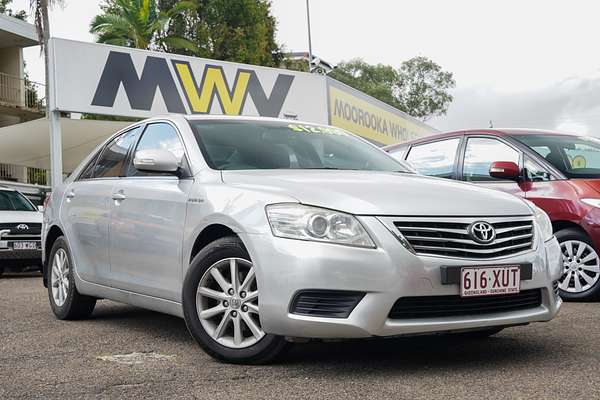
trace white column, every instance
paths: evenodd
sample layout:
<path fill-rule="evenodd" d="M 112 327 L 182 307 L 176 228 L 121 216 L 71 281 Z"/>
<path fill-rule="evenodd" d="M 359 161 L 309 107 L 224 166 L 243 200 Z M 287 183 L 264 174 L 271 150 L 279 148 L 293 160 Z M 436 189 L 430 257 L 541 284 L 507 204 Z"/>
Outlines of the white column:
<path fill-rule="evenodd" d="M 46 84 L 48 85 L 48 114 L 50 137 L 50 161 L 51 167 L 50 171 L 51 177 L 51 185 L 53 189 L 62 183 L 62 176 L 63 172 L 62 165 L 62 137 L 60 119 L 60 112 L 56 107 L 56 93 L 55 66 L 54 59 L 55 55 L 54 48 L 54 41 L 50 40 L 48 44 L 48 71 Z"/>
<path fill-rule="evenodd" d="M 51 167 L 50 171 L 51 175 L 51 185 L 53 189 L 62 183 L 62 177 L 63 173 L 62 164 L 62 136 L 60 118 L 60 112 L 56 110 L 53 110 L 48 117 L 49 118 L 50 132 L 50 151 Z"/>

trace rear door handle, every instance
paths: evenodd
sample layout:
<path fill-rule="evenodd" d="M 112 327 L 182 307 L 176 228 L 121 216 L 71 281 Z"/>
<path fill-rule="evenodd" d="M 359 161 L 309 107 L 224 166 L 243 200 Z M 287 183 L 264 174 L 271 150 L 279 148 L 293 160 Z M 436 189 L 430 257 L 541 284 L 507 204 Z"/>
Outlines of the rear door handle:
<path fill-rule="evenodd" d="M 112 195 L 112 199 L 116 201 L 121 201 L 126 199 L 127 197 L 121 192 L 117 192 Z"/>

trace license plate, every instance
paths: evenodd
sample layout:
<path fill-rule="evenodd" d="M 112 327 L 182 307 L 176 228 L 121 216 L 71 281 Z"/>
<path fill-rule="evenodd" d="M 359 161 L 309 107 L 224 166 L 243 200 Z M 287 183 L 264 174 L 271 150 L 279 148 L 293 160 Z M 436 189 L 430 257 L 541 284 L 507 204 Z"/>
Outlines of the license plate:
<path fill-rule="evenodd" d="M 37 243 L 35 242 L 14 242 L 13 245 L 13 249 L 16 250 L 37 250 Z"/>
<path fill-rule="evenodd" d="M 489 296 L 515 293 L 519 293 L 520 289 L 520 266 L 511 266 L 477 267 L 465 267 L 461 268 L 460 292 L 461 297 Z"/>
<path fill-rule="evenodd" d="M 0 249 L 4 248 L 8 248 L 8 242 L 6 241 L 0 241 Z"/>

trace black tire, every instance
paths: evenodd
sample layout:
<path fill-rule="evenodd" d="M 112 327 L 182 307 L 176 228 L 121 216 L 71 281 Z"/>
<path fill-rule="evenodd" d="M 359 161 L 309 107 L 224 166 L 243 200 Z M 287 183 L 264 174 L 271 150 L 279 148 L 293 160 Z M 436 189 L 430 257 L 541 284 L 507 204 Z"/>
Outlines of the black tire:
<path fill-rule="evenodd" d="M 0 276 L 2 276 L 4 272 L 4 267 L 1 267 L 0 265 Z"/>
<path fill-rule="evenodd" d="M 498 333 L 502 331 L 505 327 L 495 327 L 491 328 L 487 328 L 478 330 L 468 331 L 463 332 L 451 333 L 452 337 L 463 339 L 485 339 Z"/>
<path fill-rule="evenodd" d="M 239 258 L 251 261 L 248 253 L 240 239 L 233 236 L 219 239 L 209 244 L 194 258 L 186 275 L 183 286 L 182 303 L 186 325 L 190 333 L 204 351 L 212 357 L 220 361 L 238 364 L 264 364 L 272 362 L 288 348 L 289 344 L 284 337 L 267 334 L 256 343 L 248 347 L 237 349 L 228 347 L 219 343 L 208 334 L 202 325 L 197 312 L 196 297 L 198 286 L 205 272 L 213 265 L 219 261 L 229 258 Z"/>
<path fill-rule="evenodd" d="M 564 291 L 559 288 L 560 297 L 567 301 L 595 301 L 600 299 L 600 278 L 591 288 L 579 293 L 575 293 Z M 591 239 L 583 232 L 574 228 L 568 228 L 556 232 L 555 235 L 560 243 L 572 240 L 580 241 L 586 243 L 598 253 Z"/>
<path fill-rule="evenodd" d="M 56 317 L 61 320 L 73 320 L 84 319 L 90 316 L 94 309 L 96 303 L 96 299 L 92 297 L 82 295 L 77 291 L 75 283 L 72 257 L 69 248 L 63 236 L 57 238 L 53 246 L 50 254 L 47 274 L 48 284 L 48 295 L 51 308 Z M 67 256 L 69 267 L 67 278 L 69 284 L 68 286 L 66 299 L 63 304 L 59 306 L 55 301 L 52 292 L 52 283 L 51 278 L 53 261 L 56 254 L 60 249 L 64 250 Z"/>

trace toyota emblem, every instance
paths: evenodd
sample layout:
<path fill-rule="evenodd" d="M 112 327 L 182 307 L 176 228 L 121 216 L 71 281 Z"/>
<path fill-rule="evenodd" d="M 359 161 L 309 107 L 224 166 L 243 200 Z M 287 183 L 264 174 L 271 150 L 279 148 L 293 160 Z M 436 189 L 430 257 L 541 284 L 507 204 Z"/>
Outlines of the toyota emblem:
<path fill-rule="evenodd" d="M 469 226 L 468 231 L 471 238 L 476 242 L 482 244 L 488 244 L 494 241 L 496 236 L 496 232 L 494 228 L 490 223 L 483 221 L 476 221 Z"/>
<path fill-rule="evenodd" d="M 29 230 L 29 226 L 25 224 L 20 224 L 15 227 L 19 230 Z"/>

